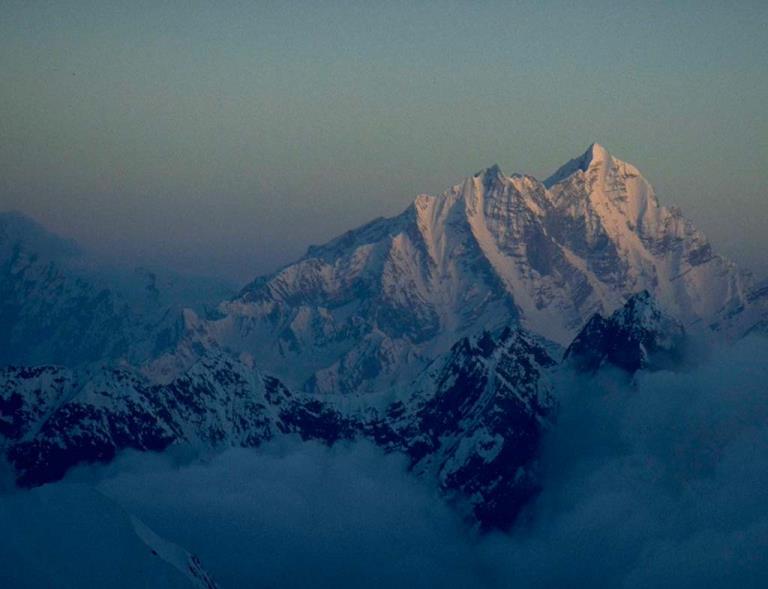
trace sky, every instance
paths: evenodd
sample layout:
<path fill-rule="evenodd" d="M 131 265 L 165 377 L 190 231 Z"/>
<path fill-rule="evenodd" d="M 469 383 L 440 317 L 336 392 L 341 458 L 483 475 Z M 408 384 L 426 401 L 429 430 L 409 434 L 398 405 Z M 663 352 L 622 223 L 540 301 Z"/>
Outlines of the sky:
<path fill-rule="evenodd" d="M 16 209 L 111 259 L 170 266 L 180 270 L 246 281 L 300 256 L 307 248 L 375 217 L 400 213 L 418 193 L 438 193 L 480 169 L 498 162 L 505 172 L 527 172 L 542 179 L 596 140 L 617 156 L 638 166 L 665 204 L 677 204 L 709 236 L 717 250 L 766 276 L 768 156 L 768 3 L 762 2 L 399 2 L 89 2 L 0 1 L 0 210 Z"/>

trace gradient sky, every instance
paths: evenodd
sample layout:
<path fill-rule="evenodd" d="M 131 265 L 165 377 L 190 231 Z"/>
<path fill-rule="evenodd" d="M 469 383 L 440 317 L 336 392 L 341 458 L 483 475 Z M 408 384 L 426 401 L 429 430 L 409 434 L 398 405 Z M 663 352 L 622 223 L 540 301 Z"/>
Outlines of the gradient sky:
<path fill-rule="evenodd" d="M 472 172 L 498 162 L 505 172 L 523 171 L 543 178 L 596 140 L 620 158 L 633 162 L 656 187 L 663 204 L 678 204 L 710 237 L 717 249 L 762 274 L 768 273 L 768 62 L 768 2 L 421 2 L 276 2 L 0 1 L 0 209 L 18 209 L 107 256 L 246 280 L 301 255 L 309 243 L 318 243 L 373 217 L 398 213 L 420 192 L 438 193 Z"/>

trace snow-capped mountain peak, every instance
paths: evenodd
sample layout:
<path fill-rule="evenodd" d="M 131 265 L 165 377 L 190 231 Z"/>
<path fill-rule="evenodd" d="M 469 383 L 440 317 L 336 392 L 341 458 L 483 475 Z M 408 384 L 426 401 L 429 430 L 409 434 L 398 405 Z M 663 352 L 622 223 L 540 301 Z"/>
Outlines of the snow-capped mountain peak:
<path fill-rule="evenodd" d="M 549 177 L 543 183 L 549 188 L 579 171 L 586 172 L 592 167 L 605 163 L 609 163 L 614 160 L 607 150 L 601 145 L 597 143 L 592 143 L 585 152 L 569 161 L 559 168 Z"/>
<path fill-rule="evenodd" d="M 608 161 L 611 157 L 606 148 L 596 142 L 591 144 L 585 153 L 585 155 L 589 155 L 589 166 L 596 165 L 600 163 Z"/>
<path fill-rule="evenodd" d="M 260 368 L 283 379 L 291 388 L 322 393 L 378 392 L 413 378 L 433 358 L 448 351 L 457 339 L 514 323 L 556 344 L 565 346 L 594 313 L 608 314 L 621 306 L 629 295 L 647 289 L 663 309 L 692 330 L 715 324 L 721 329 L 750 304 L 747 280 L 730 261 L 715 254 L 704 236 L 677 209 L 661 206 L 651 186 L 635 167 L 617 158 L 596 142 L 544 182 L 526 174 L 505 175 L 497 164 L 468 177 L 439 195 L 420 195 L 399 216 L 375 219 L 322 245 L 310 247 L 304 257 L 248 284 L 236 298 L 222 302 L 216 315 L 204 311 L 192 326 L 179 312 L 153 348 L 172 352 L 179 333 L 186 330 L 184 367 L 193 360 L 197 349 L 213 345 L 252 357 Z M 24 275 L 24 279 L 0 282 L 0 299 L 8 309 L 21 309 L 8 324 L 18 323 L 17 317 L 32 316 L 25 303 L 43 298 L 20 288 L 42 283 L 31 278 L 46 271 L 14 258 L 3 269 L 10 278 Z M 151 273 L 141 277 L 141 309 L 156 307 L 155 287 L 160 283 Z M 176 375 L 178 361 L 163 362 L 163 381 Z M 67 359 L 72 353 L 41 354 L 40 360 Z M 125 337 L 116 342 L 113 356 L 122 357 Z M 33 332 L 21 321 L 17 340 Z M 57 341 L 82 341 L 80 328 L 74 337 L 56 337 Z M 21 347 L 14 343 L 5 355 L 16 358 Z M 103 336 L 94 348 L 106 349 Z M 118 332 L 107 325 L 106 335 Z"/>
<path fill-rule="evenodd" d="M 571 160 L 566 164 L 560 168 L 543 183 L 549 187 L 565 179 L 569 176 L 580 172 L 587 173 L 591 171 L 600 170 L 605 174 L 612 169 L 624 170 L 631 176 L 636 176 L 641 177 L 640 171 L 633 165 L 613 155 L 603 146 L 597 143 L 592 143 L 583 154 L 578 157 Z"/>
<path fill-rule="evenodd" d="M 494 164 L 475 173 L 474 176 L 477 177 L 483 176 L 485 177 L 492 176 L 496 176 L 503 177 L 504 175 L 498 163 L 494 163 Z"/>
<path fill-rule="evenodd" d="M 302 259 L 248 285 L 238 298 L 222 305 L 223 318 L 206 324 L 209 338 L 239 352 L 248 352 L 292 386 L 323 392 L 360 392 L 394 385 L 401 378 L 411 378 L 427 360 L 447 351 L 455 339 L 514 322 L 547 339 L 565 346 L 594 313 L 609 313 L 621 306 L 630 294 L 648 289 L 663 310 L 692 328 L 707 326 L 725 313 L 738 311 L 746 303 L 744 278 L 731 262 L 715 254 L 704 236 L 677 209 L 661 206 L 652 187 L 635 167 L 611 155 L 602 145 L 594 143 L 584 153 L 568 162 L 544 182 L 524 174 L 505 175 L 497 164 L 468 177 L 440 195 L 421 195 L 399 216 L 375 220 L 309 251 Z"/>

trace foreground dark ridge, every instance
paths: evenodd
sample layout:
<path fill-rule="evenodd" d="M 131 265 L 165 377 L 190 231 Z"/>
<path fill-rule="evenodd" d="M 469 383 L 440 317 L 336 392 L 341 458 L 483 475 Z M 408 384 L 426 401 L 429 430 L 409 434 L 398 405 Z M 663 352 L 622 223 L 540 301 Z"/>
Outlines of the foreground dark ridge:
<path fill-rule="evenodd" d="M 61 479 L 73 465 L 111 461 L 121 450 L 160 451 L 172 445 L 187 444 L 203 448 L 255 447 L 277 436 L 291 434 L 329 444 L 344 440 L 367 438 L 386 450 L 408 454 L 414 474 L 436 480 L 447 499 L 469 512 L 482 528 L 508 527 L 538 489 L 536 462 L 541 438 L 554 419 L 555 409 L 550 373 L 557 363 L 535 337 L 519 328 L 506 328 L 495 336 L 487 332 L 472 338 L 463 338 L 412 382 L 407 396 L 380 409 L 370 406 L 355 410 L 340 410 L 333 401 L 291 391 L 275 378 L 264 375 L 225 352 L 208 350 L 184 375 L 165 385 L 153 384 L 134 370 L 105 367 L 89 371 L 49 366 L 31 368 L 9 367 L 0 372 L 0 434 L 5 454 L 16 471 L 20 486 L 33 486 Z M 627 330 L 660 340 L 678 335 L 678 324 L 659 320 L 658 311 L 646 292 L 630 299 L 623 309 Z M 596 335 L 592 320 L 574 343 Z M 570 359 L 578 357 L 578 346 L 569 348 Z M 673 325 L 672 335 L 656 331 Z"/>

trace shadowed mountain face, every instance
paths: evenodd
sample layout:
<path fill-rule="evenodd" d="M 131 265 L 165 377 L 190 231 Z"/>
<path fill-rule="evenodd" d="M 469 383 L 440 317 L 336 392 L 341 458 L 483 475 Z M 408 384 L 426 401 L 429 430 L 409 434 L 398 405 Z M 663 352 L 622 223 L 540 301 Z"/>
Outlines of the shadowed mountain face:
<path fill-rule="evenodd" d="M 546 372 L 555 362 L 531 336 L 519 330 L 506 329 L 497 338 L 488 333 L 461 341 L 409 386 L 404 398 L 378 408 L 367 406 L 351 409 L 307 393 L 294 393 L 277 380 L 223 353 L 210 350 L 183 375 L 164 385 L 152 384 L 138 372 L 115 368 L 73 370 L 59 367 L 7 368 L 0 371 L 0 440 L 22 486 L 34 486 L 60 479 L 73 465 L 111 461 L 120 450 L 160 451 L 175 443 L 207 448 L 255 447 L 280 435 L 291 434 L 329 444 L 342 440 L 368 438 L 388 450 L 408 454 L 415 473 L 435 480 L 446 496 L 463 505 L 484 527 L 508 526 L 526 500 L 536 492 L 535 462 L 538 445 L 554 406 Z"/>
<path fill-rule="evenodd" d="M 595 372 L 605 364 L 610 364 L 631 373 L 641 369 L 675 368 L 682 360 L 685 337 L 685 330 L 679 321 L 663 313 L 648 292 L 644 291 L 631 297 L 624 306 L 607 318 L 597 314 L 591 318 L 566 350 L 565 358 L 572 361 L 579 371 Z"/>
<path fill-rule="evenodd" d="M 0 364 L 34 364 L 51 363 L 72 366 L 101 361 L 122 360 L 140 362 L 174 348 L 183 333 L 182 308 L 193 307 L 202 313 L 229 293 L 226 286 L 209 280 L 183 277 L 168 273 L 159 274 L 146 269 L 120 270 L 99 267 L 73 243 L 49 233 L 33 221 L 16 213 L 0 213 L 0 333 Z"/>
<path fill-rule="evenodd" d="M 675 210 L 662 207 L 639 172 L 595 144 L 542 183 L 530 176 L 505 176 L 496 166 L 482 171 L 437 197 L 422 195 L 398 217 L 377 220 L 309 251 L 303 259 L 252 283 L 212 312 L 207 302 L 220 299 L 211 285 L 142 271 L 117 275 L 94 270 L 78 250 L 18 215 L 0 215 L 0 366 L 0 448 L 14 468 L 19 485 L 34 486 L 59 479 L 75 464 L 110 461 L 121 450 L 153 451 L 184 444 L 205 448 L 252 447 L 286 434 L 330 444 L 340 440 L 369 439 L 388 451 L 407 454 L 413 474 L 434 481 L 443 494 L 481 528 L 509 527 L 539 487 L 537 460 L 542 438 L 558 414 L 553 383 L 574 368 L 593 373 L 608 364 L 632 373 L 640 369 L 674 368 L 682 353 L 686 331 L 713 329 L 727 335 L 761 331 L 767 320 L 768 291 L 713 252 L 703 236 Z M 555 362 L 565 345 L 567 364 Z"/>

